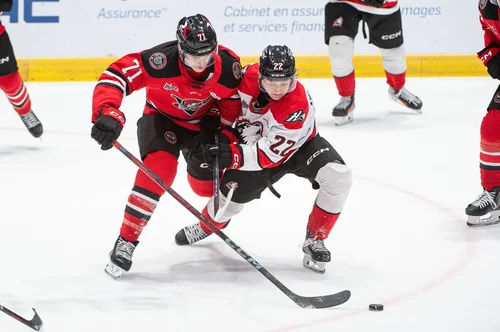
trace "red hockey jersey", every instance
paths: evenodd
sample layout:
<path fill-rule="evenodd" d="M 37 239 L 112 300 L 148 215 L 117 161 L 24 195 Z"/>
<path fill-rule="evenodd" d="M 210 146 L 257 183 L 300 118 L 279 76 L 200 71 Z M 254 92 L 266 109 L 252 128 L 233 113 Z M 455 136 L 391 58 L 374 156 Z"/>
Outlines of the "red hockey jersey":
<path fill-rule="evenodd" d="M 300 82 L 296 82 L 296 88 L 278 101 L 267 100 L 261 108 L 258 99 L 263 97 L 258 77 L 259 64 L 255 63 L 246 67 L 243 79 L 238 90 L 241 100 L 242 113 L 236 122 L 236 126 L 242 133 L 245 144 L 241 144 L 244 163 L 240 170 L 252 171 L 275 167 L 285 162 L 306 142 L 316 136 L 315 115 L 315 110 L 312 100 L 304 87 Z"/>
<path fill-rule="evenodd" d="M 328 2 L 343 2 L 347 3 L 351 5 L 360 11 L 372 14 L 383 15 L 387 15 L 396 12 L 399 8 L 398 0 L 385 0 L 384 4 L 381 8 L 377 8 L 366 4 L 363 0 L 331 0 Z"/>
<path fill-rule="evenodd" d="M 492 43 L 498 43 L 500 46 L 500 18 L 499 20 L 500 12 L 498 2 L 495 0 L 480 0 L 478 6 L 480 14 L 479 18 L 484 32 L 484 45 L 487 46 Z"/>
<path fill-rule="evenodd" d="M 239 100 L 237 89 L 241 79 L 241 66 L 238 57 L 230 50 L 220 45 L 218 55 L 213 65 L 206 70 L 199 81 L 192 78 L 179 56 L 177 41 L 171 41 L 138 53 L 128 54 L 110 65 L 100 77 L 94 90 L 92 110 L 92 122 L 96 121 L 100 110 L 109 107 L 119 109 L 124 96 L 146 87 L 146 104 L 144 110 L 144 114 L 160 113 L 168 117 L 177 124 L 191 130 L 199 130 L 200 121 L 209 111 L 214 114 L 214 107 L 220 115 L 222 124 L 231 125 L 239 114 Z"/>

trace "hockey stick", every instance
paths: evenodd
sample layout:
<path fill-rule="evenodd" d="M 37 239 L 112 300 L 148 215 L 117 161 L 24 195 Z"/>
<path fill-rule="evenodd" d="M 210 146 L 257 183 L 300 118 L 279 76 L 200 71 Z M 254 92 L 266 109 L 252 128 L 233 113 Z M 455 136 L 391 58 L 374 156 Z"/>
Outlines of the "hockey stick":
<path fill-rule="evenodd" d="M 218 236 L 228 245 L 286 295 L 299 306 L 303 308 L 325 308 L 337 306 L 344 303 L 350 298 L 351 293 L 348 289 L 337 293 L 328 295 L 311 297 L 306 297 L 298 295 L 291 291 L 247 253 L 220 230 L 209 220 L 203 216 L 200 212 L 169 186 L 165 184 L 163 180 L 127 150 L 116 140 L 112 145 L 121 152 L 147 175 L 167 192 L 198 219 L 202 221 Z"/>
<path fill-rule="evenodd" d="M 220 157 L 216 154 L 213 169 L 214 189 L 214 194 L 213 192 L 214 200 L 214 216 L 216 216 L 219 210 L 219 203 L 220 205 L 219 196 L 219 181 L 220 179 L 219 174 Z M 218 135 L 216 132 L 215 137 L 215 144 L 218 144 Z"/>
<path fill-rule="evenodd" d="M 11 311 L 5 307 L 1 305 L 0 306 L 0 311 L 1 311 L 8 315 L 27 326 L 39 332 L 42 327 L 43 323 L 43 322 L 34 308 L 32 308 L 35 314 L 33 318 L 29 321 L 15 313 Z"/>

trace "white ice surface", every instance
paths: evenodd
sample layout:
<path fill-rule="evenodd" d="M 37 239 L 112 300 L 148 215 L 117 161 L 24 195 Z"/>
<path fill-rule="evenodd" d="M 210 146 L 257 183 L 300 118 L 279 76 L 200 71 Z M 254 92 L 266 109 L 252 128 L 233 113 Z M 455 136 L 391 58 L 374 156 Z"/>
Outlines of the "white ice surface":
<path fill-rule="evenodd" d="M 121 225 L 125 203 L 133 183 L 136 167 L 115 149 L 103 153 L 90 137 L 92 83 L 27 83 L 35 111 L 46 127 L 42 142 L 31 137 L 4 97 L 0 99 L 0 304 L 28 318 L 32 316 L 31 307 L 35 307 L 45 322 L 43 332 L 258 331 L 346 331 L 416 332 L 426 331 L 477 332 L 500 331 L 500 225 L 479 229 L 467 228 L 463 208 L 481 192 L 479 177 L 479 125 L 498 83 L 488 78 L 408 78 L 407 87 L 424 101 L 423 115 L 416 114 L 389 100 L 384 79 L 358 79 L 355 121 L 343 127 L 334 127 L 330 109 L 339 100 L 332 80 L 303 80 L 316 103 L 318 128 L 339 152 L 353 170 L 354 184 L 342 215 L 326 243 L 332 254 L 332 260 L 323 276 L 304 269 L 299 245 L 303 240 L 306 222 L 316 194 L 305 180 L 288 175 L 274 186 L 283 195 L 279 201 L 267 190 L 261 200 L 252 202 L 232 221 L 227 233 L 231 238 L 293 291 L 306 296 L 329 294 L 345 289 L 352 290 L 352 299 L 337 308 L 317 310 L 300 309 L 215 235 L 193 247 L 177 247 L 173 235 L 182 227 L 195 221 L 187 211 L 166 193 L 141 237 L 131 272 L 116 282 L 102 272 Z M 123 107 L 129 121 L 119 141 L 137 156 L 136 123 L 144 106 L 144 93 L 137 93 L 126 98 Z M 181 161 L 173 188 L 201 210 L 207 200 L 192 195 L 186 180 L 185 163 Z M 29 331 L 25 326 L 0 312 L 0 332 Z M 384 312 L 368 312 L 369 303 L 385 304 Z"/>

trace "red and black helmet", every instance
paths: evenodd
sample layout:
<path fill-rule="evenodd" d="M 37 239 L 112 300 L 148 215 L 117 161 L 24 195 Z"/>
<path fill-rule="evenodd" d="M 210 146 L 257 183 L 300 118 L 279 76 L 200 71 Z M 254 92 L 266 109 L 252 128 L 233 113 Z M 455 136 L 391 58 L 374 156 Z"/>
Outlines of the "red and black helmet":
<path fill-rule="evenodd" d="M 194 56 L 204 56 L 216 51 L 218 43 L 216 33 L 210 21 L 202 14 L 198 14 L 196 15 L 182 18 L 178 24 L 176 36 L 180 49 L 187 54 Z"/>

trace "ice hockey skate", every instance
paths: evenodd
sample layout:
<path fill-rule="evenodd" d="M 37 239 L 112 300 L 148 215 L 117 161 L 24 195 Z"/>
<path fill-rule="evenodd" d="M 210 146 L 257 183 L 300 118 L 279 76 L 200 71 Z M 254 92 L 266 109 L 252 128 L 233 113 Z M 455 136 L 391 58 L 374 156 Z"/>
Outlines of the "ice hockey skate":
<path fill-rule="evenodd" d="M 31 109 L 30 111 L 25 114 L 21 114 L 19 115 L 24 124 L 30 133 L 36 138 L 40 137 L 43 133 L 43 127 L 41 123 L 35 114 Z"/>
<path fill-rule="evenodd" d="M 307 231 L 306 239 L 302 246 L 302 249 L 304 253 L 303 263 L 304 267 L 308 268 L 315 272 L 320 273 L 324 273 L 326 269 L 326 263 L 331 261 L 331 254 L 329 250 L 325 247 L 323 240 L 317 240 Z"/>
<path fill-rule="evenodd" d="M 332 114 L 334 118 L 334 122 L 336 126 L 344 125 L 353 121 L 353 113 L 355 106 L 354 98 L 354 94 L 350 95 L 352 96 L 342 97 L 337 105 L 333 109 Z"/>
<path fill-rule="evenodd" d="M 201 227 L 200 223 L 198 223 L 182 228 L 175 236 L 175 241 L 177 245 L 190 245 L 202 240 L 212 234 L 210 234 L 205 232 Z"/>
<path fill-rule="evenodd" d="M 120 278 L 123 272 L 126 272 L 130 270 L 132 263 L 132 257 L 135 249 L 140 241 L 130 242 L 119 236 L 115 243 L 113 250 L 110 253 L 110 261 L 105 268 L 105 272 L 114 279 Z"/>
<path fill-rule="evenodd" d="M 407 107 L 418 113 L 422 113 L 421 109 L 423 105 L 422 101 L 415 95 L 410 92 L 404 87 L 398 90 L 396 90 L 390 87 L 389 90 L 389 98 L 394 101 Z"/>
<path fill-rule="evenodd" d="M 499 205 L 500 197 L 499 193 L 500 191 L 500 187 L 495 187 L 493 191 L 489 191 L 485 190 L 471 203 L 467 207 L 465 211 L 468 217 L 467 225 L 471 227 L 478 227 L 491 225 L 495 224 L 500 223 L 500 209 Z"/>

